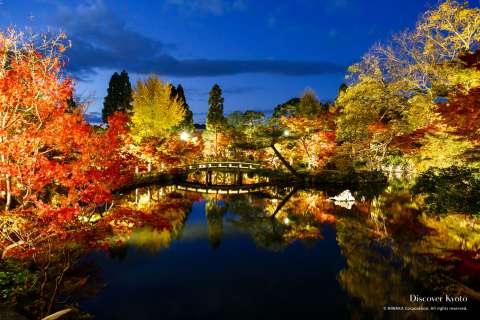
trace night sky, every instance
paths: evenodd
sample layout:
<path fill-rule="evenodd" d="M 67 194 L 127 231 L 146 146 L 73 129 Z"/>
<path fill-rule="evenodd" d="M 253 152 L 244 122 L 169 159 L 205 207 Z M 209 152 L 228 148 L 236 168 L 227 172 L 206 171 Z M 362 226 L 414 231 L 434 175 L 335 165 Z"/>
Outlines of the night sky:
<path fill-rule="evenodd" d="M 322 101 L 333 99 L 345 75 L 346 67 L 355 62 L 376 42 L 387 40 L 392 33 L 413 27 L 420 14 L 436 4 L 436 1 L 407 0 L 398 1 L 372 0 L 169 0 L 159 1 L 137 0 L 58 1 L 54 0 L 1 0 L 0 5 L 0 26 L 4 28 L 12 25 L 19 29 L 30 27 L 38 32 L 63 29 L 74 44 L 66 53 L 69 58 L 68 70 L 76 80 L 77 95 L 91 98 L 92 104 L 87 112 L 100 112 L 111 73 L 125 69 L 129 72 L 132 83 L 150 73 L 157 73 L 166 81 L 183 85 L 196 122 L 203 122 L 207 111 L 208 92 L 215 82 L 223 88 L 226 111 L 254 109 L 268 113 L 278 104 L 299 95 L 308 87 L 314 89 Z"/>

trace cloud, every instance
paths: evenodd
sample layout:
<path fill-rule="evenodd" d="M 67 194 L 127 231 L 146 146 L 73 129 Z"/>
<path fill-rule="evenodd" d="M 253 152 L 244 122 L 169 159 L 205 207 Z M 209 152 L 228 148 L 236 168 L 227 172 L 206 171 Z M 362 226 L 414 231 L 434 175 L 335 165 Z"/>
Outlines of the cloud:
<path fill-rule="evenodd" d="M 57 5 L 57 23 L 64 27 L 73 43 L 72 48 L 66 53 L 69 58 L 68 69 L 78 77 L 87 77 L 98 69 L 112 69 L 116 70 L 125 69 L 132 73 L 144 74 L 157 73 L 162 75 L 187 77 L 233 75 L 247 73 L 260 73 L 295 76 L 340 73 L 345 72 L 345 67 L 331 62 L 315 61 L 297 61 L 258 59 L 249 60 L 221 59 L 178 59 L 169 53 L 173 46 L 143 35 L 129 28 L 124 21 L 114 14 L 102 0 L 96 0 L 73 8 L 62 5 Z M 184 1 L 182 0 L 169 0 L 173 1 Z"/>
<path fill-rule="evenodd" d="M 261 88 L 257 86 L 237 86 L 239 87 L 234 87 L 226 88 L 222 89 L 223 93 L 228 94 L 240 94 L 249 93 L 255 91 L 262 89 Z"/>
<path fill-rule="evenodd" d="M 247 0 L 167 0 L 166 3 L 167 5 L 176 7 L 183 12 L 191 13 L 207 13 L 219 16 L 231 11 L 242 11 L 247 9 Z"/>
<path fill-rule="evenodd" d="M 251 93 L 263 89 L 259 86 L 229 86 L 221 85 L 222 93 L 225 95 L 241 95 L 247 93 Z M 204 100 L 205 97 L 208 97 L 210 91 L 209 87 L 208 89 L 201 88 L 194 88 L 190 87 L 188 90 L 189 96 L 194 99 Z"/>

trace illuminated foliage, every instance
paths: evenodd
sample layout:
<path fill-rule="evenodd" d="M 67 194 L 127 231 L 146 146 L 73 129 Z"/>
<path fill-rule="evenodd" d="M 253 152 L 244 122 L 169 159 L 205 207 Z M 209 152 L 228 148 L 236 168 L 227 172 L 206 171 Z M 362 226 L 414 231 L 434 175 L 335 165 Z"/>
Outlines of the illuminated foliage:
<path fill-rule="evenodd" d="M 138 81 L 133 94 L 133 115 L 131 119 L 132 125 L 132 134 L 134 141 L 138 143 L 147 138 L 155 137 L 159 138 L 164 137 L 169 129 L 178 125 L 184 120 L 186 110 L 183 105 L 185 101 L 181 101 L 176 97 L 172 98 L 171 90 L 171 86 L 164 83 L 157 75 L 152 75 L 144 81 Z"/>
<path fill-rule="evenodd" d="M 480 85 L 480 71 L 478 67 L 478 55 L 475 51 L 480 47 L 480 24 L 478 20 L 479 10 L 454 1 L 446 1 L 436 8 L 426 12 L 417 24 L 415 30 L 394 35 L 392 42 L 386 45 L 377 45 L 363 58 L 361 62 L 350 67 L 349 84 L 345 91 L 339 93 L 336 103 L 340 110 L 340 116 L 337 120 L 339 142 L 358 144 L 358 152 L 357 157 L 366 161 L 374 167 L 378 167 L 392 151 L 391 145 L 416 135 L 425 128 L 440 128 L 438 135 L 447 140 L 452 159 L 474 148 L 461 141 L 463 137 L 458 137 L 451 134 L 471 135 L 478 130 L 478 124 L 475 105 L 476 90 Z M 412 160 L 420 171 L 443 162 L 443 166 L 455 164 L 442 159 L 442 152 L 430 137 L 418 141 L 417 148 L 424 144 L 423 151 L 429 155 L 423 157 L 430 162 L 418 163 L 418 158 Z M 451 120 L 459 120 L 458 126 Z M 451 100 L 445 103 L 444 99 Z"/>
<path fill-rule="evenodd" d="M 480 188 L 480 173 L 476 170 L 457 167 L 452 167 L 444 169 L 430 169 L 420 175 L 412 191 L 417 194 L 425 194 L 424 202 L 428 211 L 440 214 L 444 214 L 449 212 L 462 213 L 471 213 L 476 214 L 480 213 L 480 199 L 478 191 Z"/>

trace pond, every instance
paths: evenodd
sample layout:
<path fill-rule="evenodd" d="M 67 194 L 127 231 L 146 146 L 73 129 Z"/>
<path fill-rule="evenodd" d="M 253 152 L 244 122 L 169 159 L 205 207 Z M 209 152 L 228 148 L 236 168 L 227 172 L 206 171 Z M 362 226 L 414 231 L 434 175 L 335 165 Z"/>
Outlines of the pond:
<path fill-rule="evenodd" d="M 81 315 L 90 315 L 97 319 L 193 319 L 318 318 L 427 319 L 448 318 L 453 315 L 468 316 L 479 304 L 473 297 L 479 289 L 478 275 L 454 259 L 445 259 L 438 251 L 443 244 L 436 233 L 426 232 L 424 227 L 399 220 L 392 226 L 380 217 L 386 209 L 398 218 L 407 217 L 417 210 L 413 204 L 411 195 L 400 188 L 389 187 L 378 193 L 373 186 L 367 187 L 369 191 L 351 190 L 354 201 L 337 201 L 330 199 L 345 190 L 334 187 L 306 190 L 289 187 L 266 187 L 259 191 L 243 194 L 204 194 L 184 191 L 175 186 L 153 187 L 134 190 L 115 200 L 117 206 L 129 206 L 152 216 L 159 215 L 165 220 L 152 220 L 129 233 L 117 232 L 103 249 L 87 250 L 68 257 L 73 260 L 56 301 L 58 307 L 75 305 Z M 420 301 L 427 297 L 441 297 L 443 301 Z M 130 224 L 129 219 L 114 226 L 119 229 Z M 438 310 L 451 307 L 460 308 L 454 311 Z M 160 228 L 166 220 L 170 228 Z M 443 253 L 450 249 L 446 243 Z M 446 301 L 447 297 L 460 301 Z"/>
<path fill-rule="evenodd" d="M 427 317 L 426 311 L 383 311 L 389 307 L 425 307 L 433 304 L 411 301 L 410 294 L 421 297 L 441 295 L 435 286 L 445 284 L 444 274 L 449 267 L 411 247 L 420 245 L 415 237 L 400 239 L 394 244 L 389 238 L 375 237 L 375 229 L 382 233 L 382 227 L 369 225 L 362 214 L 362 204 L 372 211 L 372 201 L 359 202 L 355 205 L 328 200 L 342 190 L 296 190 L 292 188 L 272 188 L 256 193 L 241 195 L 197 194 L 180 192 L 172 188 L 147 188 L 136 193 L 136 203 L 149 209 L 157 207 L 162 200 L 172 197 L 186 204 L 185 214 L 172 231 L 172 237 L 166 240 L 148 227 L 136 231 L 120 251 L 97 252 L 86 260 L 96 265 L 99 271 L 97 275 L 106 286 L 96 296 L 81 303 L 82 308 L 101 319 L 150 319 L 154 314 L 166 319 L 217 318 L 284 318 L 333 316 L 337 318 L 402 316 Z M 444 307 L 449 306 L 472 307 L 472 300 L 467 303 L 439 303 L 432 306 Z M 399 204 L 408 206 L 400 194 L 396 194 Z M 130 202 L 134 200 L 133 194 L 125 198 Z"/>

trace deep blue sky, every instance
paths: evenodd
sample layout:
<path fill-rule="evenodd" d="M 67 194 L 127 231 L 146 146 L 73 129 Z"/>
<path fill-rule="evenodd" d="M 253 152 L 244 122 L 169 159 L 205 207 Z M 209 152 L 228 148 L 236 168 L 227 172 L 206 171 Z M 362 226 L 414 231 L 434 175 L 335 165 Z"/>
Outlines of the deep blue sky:
<path fill-rule="evenodd" d="M 387 40 L 392 33 L 413 27 L 420 14 L 436 4 L 436 1 L 406 0 L 399 1 L 361 0 L 167 0 L 160 1 L 140 0 L 103 0 L 81 1 L 33 0 L 1 0 L 0 5 L 0 26 L 4 28 L 11 25 L 21 28 L 28 26 L 38 31 L 62 28 L 73 42 L 73 48 L 66 52 L 70 60 L 69 69 L 76 79 L 77 94 L 93 98 L 88 112 L 97 112 L 101 110 L 109 79 L 113 72 L 125 69 L 129 72 L 133 84 L 137 79 L 146 77 L 150 73 L 157 73 L 165 80 L 183 86 L 197 122 L 203 122 L 207 108 L 208 91 L 215 82 L 223 88 L 225 100 L 225 111 L 253 109 L 267 111 L 292 97 L 297 96 L 307 87 L 314 89 L 321 100 L 333 100 L 344 77 L 346 67 L 359 59 L 375 42 Z"/>

